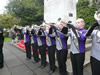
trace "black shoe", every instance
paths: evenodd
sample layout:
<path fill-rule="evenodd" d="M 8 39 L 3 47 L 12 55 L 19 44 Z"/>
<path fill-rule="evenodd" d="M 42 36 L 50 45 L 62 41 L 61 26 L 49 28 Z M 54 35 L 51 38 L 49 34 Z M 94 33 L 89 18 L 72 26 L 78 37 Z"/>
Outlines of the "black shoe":
<path fill-rule="evenodd" d="M 39 57 L 37 60 L 34 60 L 31 62 L 36 63 L 41 60 L 40 59 Z"/>
<path fill-rule="evenodd" d="M 26 60 L 30 60 L 32 58 L 25 58 Z"/>
<path fill-rule="evenodd" d="M 39 57 L 38 60 L 35 61 L 40 61 L 40 59 Z"/>
<path fill-rule="evenodd" d="M 47 72 L 49 73 L 51 70 L 50 68 Z"/>
<path fill-rule="evenodd" d="M 42 65 L 40 65 L 39 67 L 40 69 Z"/>
<path fill-rule="evenodd" d="M 38 60 L 35 61 L 38 62 L 40 61 L 40 57 Z"/>
<path fill-rule="evenodd" d="M 39 62 L 34 60 L 31 62 L 35 63 Z"/>
<path fill-rule="evenodd" d="M 42 69 L 46 67 L 44 64 L 43 66 L 39 67 Z"/>
<path fill-rule="evenodd" d="M 49 75 L 50 74 L 54 73 L 54 70 L 49 71 Z"/>

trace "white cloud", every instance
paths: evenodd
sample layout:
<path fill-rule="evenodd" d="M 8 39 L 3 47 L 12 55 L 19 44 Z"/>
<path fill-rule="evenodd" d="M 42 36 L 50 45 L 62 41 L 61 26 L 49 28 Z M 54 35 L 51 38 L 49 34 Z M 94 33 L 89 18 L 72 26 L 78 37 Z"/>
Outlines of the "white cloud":
<path fill-rule="evenodd" d="M 8 0 L 0 0 L 0 14 L 4 13 L 5 11 L 5 7 L 7 4 Z"/>

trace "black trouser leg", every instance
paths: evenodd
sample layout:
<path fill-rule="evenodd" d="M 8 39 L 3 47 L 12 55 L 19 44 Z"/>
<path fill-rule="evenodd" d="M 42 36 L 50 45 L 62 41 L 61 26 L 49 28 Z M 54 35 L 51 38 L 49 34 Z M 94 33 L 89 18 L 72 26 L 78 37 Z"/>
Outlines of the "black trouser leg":
<path fill-rule="evenodd" d="M 77 65 L 78 71 L 78 75 L 83 75 L 83 68 L 85 57 L 85 53 L 81 53 L 83 54 L 79 54 L 79 57 L 78 55 L 76 59 L 77 61 Z"/>
<path fill-rule="evenodd" d="M 55 54 L 56 46 L 54 45 L 49 47 L 48 48 L 48 54 L 50 66 L 50 70 L 53 70 L 54 71 L 56 67 L 55 64 Z"/>
<path fill-rule="evenodd" d="M 43 45 L 39 47 L 39 49 L 41 57 L 41 65 L 45 66 L 47 64 L 46 59 L 46 45 Z"/>
<path fill-rule="evenodd" d="M 38 47 L 37 43 L 33 43 L 35 44 L 32 44 L 33 52 L 33 56 L 35 61 L 38 61 L 39 59 L 38 51 Z"/>
<path fill-rule="evenodd" d="M 30 59 L 31 59 L 31 46 L 30 42 L 26 42 L 25 44 L 26 50 L 26 57 Z"/>
<path fill-rule="evenodd" d="M 66 50 L 57 50 L 57 56 L 59 68 L 59 71 L 61 75 L 67 75 L 66 64 L 67 59 L 67 55 L 68 51 Z"/>
<path fill-rule="evenodd" d="M 100 75 L 100 61 L 91 56 L 91 61 L 90 59 L 91 63 L 92 75 Z"/>
<path fill-rule="evenodd" d="M 4 62 L 3 51 L 2 46 L 0 46 L 0 68 L 2 68 L 4 64 Z"/>
<path fill-rule="evenodd" d="M 76 59 L 74 55 L 75 54 L 70 53 L 71 60 L 73 72 L 73 75 L 78 75 L 77 66 Z"/>
<path fill-rule="evenodd" d="M 83 75 L 83 68 L 85 57 L 85 53 L 73 54 L 71 52 L 71 59 L 73 71 L 73 75 Z"/>

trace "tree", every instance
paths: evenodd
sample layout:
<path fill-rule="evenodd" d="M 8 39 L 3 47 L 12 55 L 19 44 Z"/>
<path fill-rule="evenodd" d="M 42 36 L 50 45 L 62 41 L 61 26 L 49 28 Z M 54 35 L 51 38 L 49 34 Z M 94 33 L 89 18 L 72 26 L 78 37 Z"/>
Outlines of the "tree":
<path fill-rule="evenodd" d="M 0 27 L 10 28 L 15 24 L 19 25 L 20 21 L 20 19 L 16 19 L 18 18 L 12 16 L 9 14 L 4 14 L 0 15 Z"/>
<path fill-rule="evenodd" d="M 98 8 L 97 7 L 94 1 L 91 7 L 89 7 L 89 0 L 79 0 L 78 4 L 77 5 L 77 18 L 83 18 L 85 21 L 85 28 L 88 29 L 96 20 L 94 18 L 95 10 L 96 12 Z"/>
<path fill-rule="evenodd" d="M 30 24 L 29 25 L 36 23 L 34 24 L 38 24 L 42 23 L 43 19 L 43 0 L 9 0 L 9 2 L 7 6 L 6 5 L 7 12 L 11 14 L 11 15 L 21 19 L 21 23 L 19 24 L 24 25 Z"/>

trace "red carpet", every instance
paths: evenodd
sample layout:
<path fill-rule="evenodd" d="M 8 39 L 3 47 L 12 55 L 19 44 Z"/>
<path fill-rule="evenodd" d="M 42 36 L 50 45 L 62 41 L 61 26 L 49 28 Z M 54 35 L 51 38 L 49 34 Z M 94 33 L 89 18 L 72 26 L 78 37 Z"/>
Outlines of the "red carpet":
<path fill-rule="evenodd" d="M 23 40 L 19 43 L 17 43 L 18 48 L 19 47 L 24 51 L 26 51 L 24 43 L 24 40 Z M 33 52 L 32 47 L 31 45 L 31 52 Z M 48 53 L 46 50 L 46 55 Z M 39 51 L 38 52 L 40 55 Z"/>

